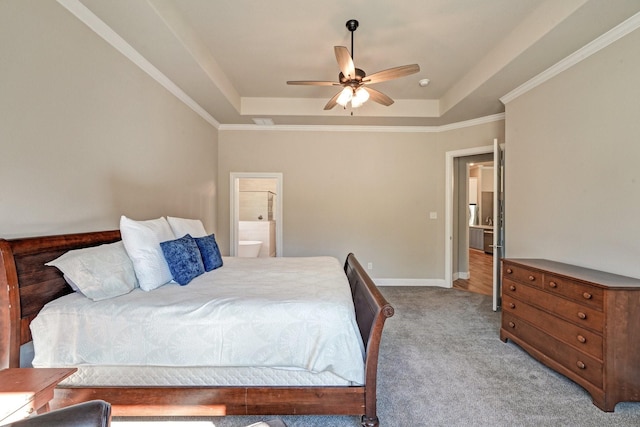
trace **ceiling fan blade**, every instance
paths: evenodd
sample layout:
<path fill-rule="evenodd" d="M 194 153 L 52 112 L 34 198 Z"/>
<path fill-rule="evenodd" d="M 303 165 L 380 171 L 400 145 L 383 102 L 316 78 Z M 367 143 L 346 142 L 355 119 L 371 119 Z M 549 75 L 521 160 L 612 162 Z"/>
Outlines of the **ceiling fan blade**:
<path fill-rule="evenodd" d="M 394 103 L 394 100 L 389 97 L 381 92 L 378 91 L 369 87 L 365 87 L 367 88 L 360 88 L 369 92 L 370 95 L 369 100 L 376 102 L 385 106 L 389 106 Z"/>
<path fill-rule="evenodd" d="M 324 108 L 324 110 L 328 110 L 332 109 L 336 104 L 337 106 L 337 100 L 340 95 L 343 92 L 341 91 L 340 91 L 331 98 L 327 103 Z"/>
<path fill-rule="evenodd" d="M 347 48 L 343 46 L 335 46 L 334 49 L 335 54 L 340 70 L 344 76 L 350 79 L 354 79 L 356 77 L 355 68 L 353 61 L 349 52 Z"/>
<path fill-rule="evenodd" d="M 363 82 L 367 84 L 371 84 L 398 78 L 410 75 L 419 72 L 420 68 L 418 64 L 412 64 L 410 65 L 400 66 L 377 72 L 370 75 L 363 79 Z"/>
<path fill-rule="evenodd" d="M 292 85 L 304 85 L 325 86 L 329 86 L 340 85 L 340 84 L 336 82 L 324 81 L 287 81 L 287 84 Z"/>

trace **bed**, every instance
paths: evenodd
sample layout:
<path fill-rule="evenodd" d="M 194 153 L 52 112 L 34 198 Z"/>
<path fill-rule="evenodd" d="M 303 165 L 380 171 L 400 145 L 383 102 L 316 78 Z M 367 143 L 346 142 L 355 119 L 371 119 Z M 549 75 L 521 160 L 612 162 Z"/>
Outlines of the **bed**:
<path fill-rule="evenodd" d="M 361 381 L 351 378 L 343 382 L 320 378 L 318 382 L 283 384 L 277 379 L 273 384 L 266 380 L 256 385 L 227 385 L 224 381 L 210 380 L 203 384 L 188 381 L 177 384 L 170 379 L 152 383 L 124 383 L 93 385 L 85 385 L 81 375 L 57 388 L 50 407 L 54 408 L 94 399 L 102 399 L 111 403 L 115 416 L 204 416 L 227 415 L 361 415 L 363 426 L 375 426 L 379 424 L 376 406 L 376 381 L 379 347 L 385 320 L 393 315 L 393 309 L 373 283 L 353 254 L 349 254 L 344 264 L 344 274 L 348 282 L 355 313 L 356 328 L 360 335 L 364 349 L 363 370 L 360 374 Z M 20 367 L 20 346 L 32 341 L 30 325 L 46 303 L 72 296 L 72 291 L 58 270 L 43 265 L 70 250 L 116 242 L 121 239 L 120 230 L 25 238 L 8 240 L 0 239 L 0 368 Z M 180 376 L 200 379 L 204 375 L 197 361 L 184 368 L 191 373 Z M 127 372 L 128 367 L 105 367 L 104 371 L 123 372 L 125 377 L 133 378 Z"/>

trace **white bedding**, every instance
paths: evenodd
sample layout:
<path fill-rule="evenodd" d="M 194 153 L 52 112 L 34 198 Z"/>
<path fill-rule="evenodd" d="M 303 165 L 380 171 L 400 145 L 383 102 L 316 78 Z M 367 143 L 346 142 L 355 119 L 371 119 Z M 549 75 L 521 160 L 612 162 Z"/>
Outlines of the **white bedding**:
<path fill-rule="evenodd" d="M 184 287 L 171 283 L 149 292 L 136 289 L 129 294 L 101 301 L 93 301 L 79 294 L 71 294 L 48 303 L 31 323 L 35 354 L 33 367 L 77 366 L 82 365 L 164 366 L 205 367 L 209 366 L 242 367 L 255 366 L 323 372 L 327 371 L 355 384 L 364 384 L 364 347 L 358 331 L 348 281 L 337 259 L 329 257 L 309 257 L 305 258 L 225 258 L 223 267 L 200 276 Z"/>

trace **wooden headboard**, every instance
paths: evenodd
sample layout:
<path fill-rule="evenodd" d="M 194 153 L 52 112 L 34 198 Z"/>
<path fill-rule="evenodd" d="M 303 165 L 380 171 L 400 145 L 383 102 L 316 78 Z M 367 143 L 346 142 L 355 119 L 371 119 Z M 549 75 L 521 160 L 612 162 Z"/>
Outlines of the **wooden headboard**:
<path fill-rule="evenodd" d="M 0 239 L 0 369 L 20 366 L 20 345 L 31 341 L 29 324 L 45 304 L 54 299 L 72 292 L 71 288 L 67 285 L 58 269 L 45 266 L 46 262 L 50 261 L 70 250 L 110 243 L 120 240 L 119 230 L 14 239 L 10 240 Z"/>

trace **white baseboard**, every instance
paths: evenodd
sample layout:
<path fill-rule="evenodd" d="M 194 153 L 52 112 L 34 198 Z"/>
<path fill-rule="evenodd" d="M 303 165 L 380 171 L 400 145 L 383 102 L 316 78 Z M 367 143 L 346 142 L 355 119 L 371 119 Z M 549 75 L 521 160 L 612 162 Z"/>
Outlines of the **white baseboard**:
<path fill-rule="evenodd" d="M 453 274 L 453 279 L 454 281 L 460 279 L 468 280 L 470 277 L 470 273 L 468 272 L 459 272 Z"/>
<path fill-rule="evenodd" d="M 427 286 L 449 288 L 443 279 L 392 279 L 386 278 L 382 279 L 378 278 L 371 278 L 377 286 Z"/>

